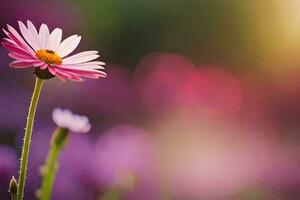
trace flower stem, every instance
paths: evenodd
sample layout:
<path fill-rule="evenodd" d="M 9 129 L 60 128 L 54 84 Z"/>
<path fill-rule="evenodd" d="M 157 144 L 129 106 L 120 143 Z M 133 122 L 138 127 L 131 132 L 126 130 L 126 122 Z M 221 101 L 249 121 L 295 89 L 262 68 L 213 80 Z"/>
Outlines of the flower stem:
<path fill-rule="evenodd" d="M 63 149 L 68 137 L 68 129 L 62 128 L 58 128 L 53 135 L 51 141 L 50 147 L 45 164 L 42 169 L 43 177 L 41 189 L 38 192 L 38 196 L 40 200 L 50 200 L 52 191 L 53 185 L 58 167 L 58 158 L 62 149 Z"/>
<path fill-rule="evenodd" d="M 18 187 L 17 198 L 18 200 L 22 200 L 23 199 L 25 184 L 26 174 L 27 170 L 28 158 L 30 146 L 32 131 L 34 120 L 35 113 L 37 105 L 41 91 L 43 83 L 43 80 L 37 77 L 36 80 L 34 89 L 31 101 L 27 118 L 23 147 L 22 151 L 20 169 L 18 183 Z"/>

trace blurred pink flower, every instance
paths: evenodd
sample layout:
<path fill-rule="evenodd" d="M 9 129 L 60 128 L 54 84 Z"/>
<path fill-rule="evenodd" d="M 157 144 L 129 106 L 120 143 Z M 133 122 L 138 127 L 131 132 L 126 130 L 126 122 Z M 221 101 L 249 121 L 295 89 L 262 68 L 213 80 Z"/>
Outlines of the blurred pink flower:
<path fill-rule="evenodd" d="M 179 89 L 189 76 L 195 72 L 195 68 L 192 62 L 183 56 L 173 53 L 154 53 L 147 56 L 138 64 L 137 68 L 134 73 L 134 82 L 137 88 L 142 101 L 149 110 L 153 112 L 166 112 L 173 108 L 174 98 Z"/>
<path fill-rule="evenodd" d="M 300 159 L 299 152 L 299 147 L 294 148 L 290 146 L 283 146 L 283 145 L 278 148 L 273 150 L 273 156 L 272 162 L 270 166 L 268 166 L 268 170 L 264 171 L 259 178 L 261 184 L 266 185 L 268 185 L 272 187 L 284 188 L 285 187 L 300 187 L 300 174 L 299 163 Z"/>
<path fill-rule="evenodd" d="M 162 171 L 164 175 L 164 184 L 171 196 L 181 199 L 226 199 L 233 196 L 243 190 L 257 184 L 257 183 L 266 172 L 272 168 L 276 157 L 274 153 L 278 146 L 275 142 L 262 134 L 262 130 L 258 130 L 254 133 L 247 127 L 240 127 L 240 124 L 235 124 L 224 119 L 222 121 L 216 120 L 209 120 L 199 116 L 174 116 L 170 119 L 165 121 L 157 128 L 156 132 L 158 132 L 157 139 L 160 145 L 160 151 Z"/>
<path fill-rule="evenodd" d="M 56 28 L 50 33 L 47 25 L 43 24 L 40 26 L 39 33 L 31 21 L 27 21 L 27 27 L 23 23 L 19 21 L 19 26 L 22 36 L 15 30 L 12 26 L 8 25 L 8 31 L 3 29 L 8 38 L 4 38 L 2 45 L 11 52 L 9 56 L 16 60 L 9 65 L 16 68 L 24 68 L 33 67 L 48 71 L 50 75 L 57 76 L 62 80 L 69 79 L 75 81 L 81 81 L 83 77 L 91 78 L 95 79 L 106 76 L 105 72 L 98 70 L 101 69 L 105 69 L 101 66 L 105 64 L 100 61 L 92 61 L 100 56 L 97 51 L 87 51 L 75 54 L 76 55 L 67 56 L 74 51 L 78 45 L 81 39 L 81 37 L 77 35 L 72 35 L 61 42 L 62 36 L 62 31 L 60 28 Z"/>
<path fill-rule="evenodd" d="M 156 160 L 156 155 L 153 142 L 151 137 L 141 129 L 127 125 L 119 125 L 104 132 L 97 142 L 95 148 L 95 157 L 96 161 L 95 170 L 95 176 L 99 186 L 103 186 L 106 188 L 118 188 L 119 192 L 123 192 L 128 199 L 153 199 L 157 185 L 155 184 L 156 178 L 156 170 L 157 165 Z"/>
<path fill-rule="evenodd" d="M 5 145 L 0 145 L 0 197 L 4 197 L 9 198 L 9 196 L 7 192 L 7 187 L 10 180 L 13 175 L 17 175 L 18 160 L 17 155 L 13 148 L 10 147 Z"/>
<path fill-rule="evenodd" d="M 194 111 L 200 111 L 203 113 L 211 113 L 209 114 L 222 113 L 227 115 L 229 114 L 233 114 L 241 111 L 243 104 L 243 90 L 241 81 L 232 73 L 221 68 L 216 67 L 212 66 L 204 66 L 191 75 L 181 84 L 176 96 L 176 103 L 178 108 L 182 110 L 182 108 Z"/>

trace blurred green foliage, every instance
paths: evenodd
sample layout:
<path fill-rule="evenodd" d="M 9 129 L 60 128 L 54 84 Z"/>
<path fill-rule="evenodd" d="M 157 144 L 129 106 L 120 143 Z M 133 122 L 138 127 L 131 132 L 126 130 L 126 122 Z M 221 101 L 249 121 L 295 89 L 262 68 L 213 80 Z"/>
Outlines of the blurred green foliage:
<path fill-rule="evenodd" d="M 85 1 L 79 0 L 72 0 L 82 8 L 86 19 L 86 27 L 89 34 L 101 46 L 103 53 L 107 59 L 119 63 L 126 64 L 133 67 L 140 58 L 149 52 L 158 51 L 166 51 L 177 52 L 187 56 L 192 59 L 195 63 L 205 63 L 218 62 L 226 64 L 241 64 L 253 67 L 252 65 L 258 62 L 261 54 L 260 49 L 260 35 L 256 32 L 257 22 L 254 16 L 256 12 L 262 12 L 270 5 L 265 1 L 264 5 L 260 1 L 218 0 L 153 0 L 149 1 L 137 0 L 131 0 L 127 1 L 121 0 L 89 0 Z"/>

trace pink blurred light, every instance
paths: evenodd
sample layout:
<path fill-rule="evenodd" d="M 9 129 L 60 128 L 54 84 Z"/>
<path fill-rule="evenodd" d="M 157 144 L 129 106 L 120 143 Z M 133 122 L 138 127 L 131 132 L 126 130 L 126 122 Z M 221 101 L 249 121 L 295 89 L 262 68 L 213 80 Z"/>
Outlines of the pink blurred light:
<path fill-rule="evenodd" d="M 179 88 L 186 80 L 191 74 L 195 72 L 195 67 L 192 62 L 183 56 L 173 53 L 154 53 L 147 56 L 138 64 L 137 68 L 134 73 L 134 83 L 141 97 L 142 101 L 149 110 L 153 112 L 161 112 L 168 111 L 173 108 L 174 98 Z"/>
<path fill-rule="evenodd" d="M 176 96 L 176 100 L 178 104 L 179 109 L 197 110 L 204 113 L 213 114 L 219 113 L 228 115 L 237 113 L 241 111 L 243 104 L 243 90 L 241 81 L 232 73 L 221 68 L 213 66 L 204 66 L 194 73 L 193 73 L 187 78 L 185 82 L 181 84 Z"/>
<path fill-rule="evenodd" d="M 276 188 L 290 188 L 295 187 L 299 188 L 300 186 L 300 172 L 299 165 L 300 157 L 298 151 L 299 153 L 299 148 L 290 148 L 284 145 L 282 145 L 277 148 L 273 150 L 273 157 L 271 165 L 264 172 L 259 179 L 260 184 L 265 185 Z"/>
<path fill-rule="evenodd" d="M 160 145 L 160 150 L 162 165 L 162 174 L 165 178 L 164 183 L 170 191 L 171 195 L 185 199 L 206 199 L 223 198 L 234 195 L 245 189 L 257 184 L 261 181 L 261 177 L 271 168 L 277 158 L 274 152 L 279 146 L 275 142 L 259 132 L 264 130 L 256 130 L 257 132 L 253 133 L 246 127 L 241 128 L 239 124 L 215 121 L 195 116 L 187 118 L 187 116 L 176 118 L 174 115 L 172 120 L 168 122 L 164 121 L 163 125 L 156 130 L 159 134 L 157 139 Z"/>

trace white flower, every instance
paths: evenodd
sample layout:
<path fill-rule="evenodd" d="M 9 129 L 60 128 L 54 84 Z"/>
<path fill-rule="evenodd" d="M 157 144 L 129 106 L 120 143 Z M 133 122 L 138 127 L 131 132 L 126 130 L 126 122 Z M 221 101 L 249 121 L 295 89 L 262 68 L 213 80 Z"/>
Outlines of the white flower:
<path fill-rule="evenodd" d="M 90 125 L 89 120 L 86 116 L 82 116 L 75 114 L 73 114 L 70 110 L 66 109 L 63 109 L 57 108 L 53 110 L 52 114 L 52 118 L 56 125 L 61 128 L 65 128 L 68 129 L 73 132 L 77 132 L 84 133 L 88 132 L 91 128 L 91 123 Z"/>

